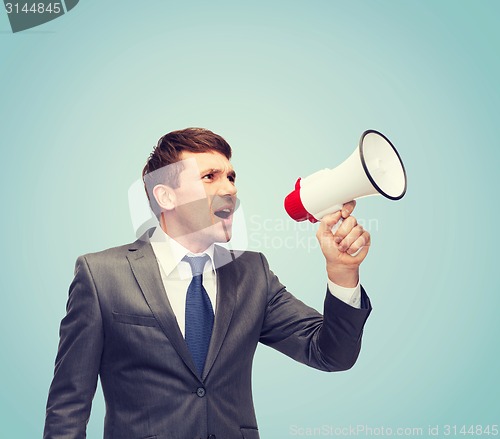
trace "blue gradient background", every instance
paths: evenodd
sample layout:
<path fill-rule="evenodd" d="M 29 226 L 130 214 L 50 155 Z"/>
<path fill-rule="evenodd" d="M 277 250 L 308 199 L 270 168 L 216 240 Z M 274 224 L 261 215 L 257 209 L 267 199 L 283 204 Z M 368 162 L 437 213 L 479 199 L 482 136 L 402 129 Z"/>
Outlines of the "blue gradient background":
<path fill-rule="evenodd" d="M 10 30 L 6 13 L 0 13 L 0 85 L 2 240 L 0 347 L 1 356 L 0 437 L 41 438 L 47 392 L 51 379 L 61 320 L 77 255 L 132 241 L 134 236 L 128 212 L 127 189 L 138 176 L 156 140 L 166 132 L 188 126 L 203 126 L 222 134 L 233 147 L 240 195 L 244 203 L 251 248 L 265 252 L 275 272 L 293 293 L 313 306 L 321 308 L 325 285 L 322 257 L 317 248 L 303 248 L 302 243 L 314 234 L 314 227 L 291 223 L 282 207 L 282 198 L 291 190 L 296 178 L 340 163 L 351 153 L 365 128 L 379 129 L 395 143 L 405 162 L 409 179 L 409 193 L 398 203 L 375 197 L 358 202 L 357 216 L 370 225 L 374 243 L 362 269 L 362 280 L 375 306 L 366 327 L 362 354 L 352 371 L 331 375 L 309 369 L 267 348 L 258 348 L 254 372 L 254 397 L 262 438 L 291 438 L 293 427 L 366 425 L 374 427 L 424 427 L 439 424 L 499 424 L 499 292 L 494 266 L 497 259 L 498 169 L 500 155 L 498 138 L 500 58 L 499 2 L 492 1 L 361 1 L 185 2 L 159 1 L 133 2 L 82 0 L 74 10 L 57 20 L 14 36 Z M 99 389 L 88 428 L 89 439 L 102 437 L 104 403 Z M 294 249 L 283 244 L 297 241 Z"/>

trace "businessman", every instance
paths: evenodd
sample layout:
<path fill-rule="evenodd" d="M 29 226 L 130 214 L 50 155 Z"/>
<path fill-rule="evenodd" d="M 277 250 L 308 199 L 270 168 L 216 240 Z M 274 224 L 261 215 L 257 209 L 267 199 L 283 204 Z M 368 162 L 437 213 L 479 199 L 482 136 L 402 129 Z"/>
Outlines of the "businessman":
<path fill-rule="evenodd" d="M 152 210 L 158 216 L 159 227 L 148 231 L 134 243 L 79 257 L 70 289 L 66 315 L 61 323 L 59 348 L 48 398 L 44 439 L 69 439 L 84 438 L 99 375 L 106 403 L 104 439 L 259 439 L 259 434 L 252 400 L 251 377 L 253 356 L 259 341 L 298 361 L 323 371 L 340 371 L 352 367 L 359 353 L 363 326 L 371 310 L 369 299 L 359 283 L 359 266 L 368 253 L 371 238 L 351 214 L 356 203 L 346 203 L 341 211 L 327 216 L 320 222 L 317 237 L 326 262 L 326 274 L 320 266 L 317 273 L 304 273 L 304 277 L 322 276 L 327 284 L 324 302 L 323 315 L 307 306 L 288 292 L 269 268 L 264 255 L 254 252 L 230 252 L 215 244 L 231 240 L 233 214 L 237 206 L 236 174 L 230 162 L 231 148 L 223 138 L 206 129 L 190 128 L 163 135 L 143 169 L 143 179 Z M 341 217 L 344 221 L 334 234 L 331 229 Z"/>

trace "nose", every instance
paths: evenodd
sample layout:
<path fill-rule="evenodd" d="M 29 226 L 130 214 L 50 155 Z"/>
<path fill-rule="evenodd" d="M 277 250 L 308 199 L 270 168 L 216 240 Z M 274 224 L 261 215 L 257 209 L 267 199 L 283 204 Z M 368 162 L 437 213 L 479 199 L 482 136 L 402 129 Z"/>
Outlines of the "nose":
<path fill-rule="evenodd" d="M 231 181 L 230 180 L 229 178 L 225 178 L 221 186 L 220 191 L 220 195 L 228 195 L 232 196 L 236 195 L 237 191 L 237 189 L 235 183 Z"/>

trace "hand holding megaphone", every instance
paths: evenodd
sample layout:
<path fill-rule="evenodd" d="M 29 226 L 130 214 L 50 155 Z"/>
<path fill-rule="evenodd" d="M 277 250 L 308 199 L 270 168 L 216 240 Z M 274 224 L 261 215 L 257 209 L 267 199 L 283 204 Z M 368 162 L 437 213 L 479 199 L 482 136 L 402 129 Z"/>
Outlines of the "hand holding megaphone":
<path fill-rule="evenodd" d="M 284 202 L 285 208 L 290 217 L 296 221 L 308 220 L 312 222 L 320 221 L 325 215 L 341 210 L 343 204 L 352 200 L 371 195 L 381 195 L 392 200 L 400 200 L 406 192 L 407 185 L 406 172 L 401 159 L 395 147 L 384 135 L 374 130 L 367 130 L 361 136 L 358 147 L 348 159 L 334 169 L 323 169 L 304 178 L 299 178 L 295 185 L 295 189 L 286 197 Z"/>

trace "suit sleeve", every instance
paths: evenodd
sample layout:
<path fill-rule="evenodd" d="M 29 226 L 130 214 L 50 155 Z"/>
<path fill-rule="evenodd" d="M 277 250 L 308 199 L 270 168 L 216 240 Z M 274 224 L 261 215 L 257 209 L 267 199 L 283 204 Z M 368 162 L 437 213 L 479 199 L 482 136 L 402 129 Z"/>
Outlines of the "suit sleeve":
<path fill-rule="evenodd" d="M 370 300 L 361 286 L 361 309 L 354 308 L 334 296 L 328 290 L 325 298 L 323 315 L 305 304 L 290 294 L 269 269 L 266 259 L 261 255 L 262 261 L 267 278 L 268 301 L 260 338 L 260 342 L 272 347 L 298 361 L 307 365 L 323 371 L 337 371 L 346 370 L 352 367 L 356 361 L 360 351 L 362 334 L 364 325 L 371 311 Z"/>
<path fill-rule="evenodd" d="M 92 401 L 95 393 L 103 345 L 103 329 L 99 304 L 95 285 L 86 259 L 82 256 L 76 261 L 75 277 L 70 287 L 67 305 L 66 314 L 61 323 L 60 330 L 60 340 L 55 365 L 54 377 L 50 387 L 47 405 L 44 439 L 78 439 L 86 437 L 86 427 L 90 414 Z"/>

